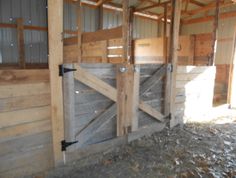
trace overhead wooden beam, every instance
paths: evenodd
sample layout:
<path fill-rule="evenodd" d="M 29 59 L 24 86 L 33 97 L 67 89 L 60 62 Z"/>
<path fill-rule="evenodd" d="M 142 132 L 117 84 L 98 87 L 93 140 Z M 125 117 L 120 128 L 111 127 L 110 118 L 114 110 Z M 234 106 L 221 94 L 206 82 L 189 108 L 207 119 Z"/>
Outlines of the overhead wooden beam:
<path fill-rule="evenodd" d="M 96 4 L 96 6 L 101 6 L 105 3 L 110 1 L 112 0 L 99 0 Z"/>
<path fill-rule="evenodd" d="M 214 65 L 215 63 L 216 56 L 217 42 L 218 33 L 219 19 L 219 12 L 220 0 L 216 0 L 215 3 L 216 3 L 215 7 L 216 5 L 215 10 L 215 17 L 213 26 L 212 41 L 212 51 L 210 56 L 209 65 Z"/>
<path fill-rule="evenodd" d="M 18 61 L 20 68 L 21 68 L 25 69 L 26 65 L 25 59 L 25 55 L 24 40 L 24 27 L 23 20 L 24 19 L 20 18 L 18 19 L 17 20 L 17 38 L 18 50 L 18 54 L 19 56 Z"/>
<path fill-rule="evenodd" d="M 51 97 L 51 111 L 52 127 L 53 149 L 54 160 L 55 166 L 59 165 L 63 163 L 63 155 L 61 149 L 61 141 L 64 140 L 64 127 L 63 108 L 63 104 L 62 83 L 62 79 L 59 75 L 59 65 L 63 63 L 63 48 L 62 37 L 61 35 L 63 31 L 63 0 L 48 0 L 48 21 L 49 55 L 49 63 L 50 75 Z"/>
<path fill-rule="evenodd" d="M 170 57 L 172 65 L 171 78 L 171 82 L 170 89 L 171 87 L 170 96 L 170 112 L 171 114 L 170 127 L 173 127 L 180 123 L 179 122 L 175 116 L 175 112 L 176 110 L 175 106 L 176 90 L 176 82 L 177 64 L 178 55 L 179 39 L 180 20 L 181 12 L 181 8 L 182 0 L 176 1 L 177 0 L 172 0 L 172 24 L 173 22 L 172 29 L 173 27 L 172 31 L 173 35 L 170 42 L 172 44 L 170 50 Z"/>
<path fill-rule="evenodd" d="M 193 4 L 201 7 L 205 6 L 205 4 L 196 0 L 190 0 L 189 2 Z"/>
<path fill-rule="evenodd" d="M 210 21 L 214 20 L 215 16 L 211 15 L 213 16 L 199 17 L 201 18 L 195 18 L 187 20 L 184 20 L 182 21 L 184 25 L 197 23 L 201 23 Z M 232 12 L 221 13 L 219 16 L 220 19 L 223 19 L 236 17 L 236 12 L 234 11 Z"/>
<path fill-rule="evenodd" d="M 216 3 L 214 3 L 215 1 L 213 3 L 209 3 L 209 4 L 203 7 L 198 8 L 193 10 L 189 10 L 189 11 L 182 13 L 183 17 L 184 18 L 188 17 L 201 13 L 211 10 L 215 9 L 216 5 Z M 230 2 L 220 2 L 219 8 L 223 8 L 228 7 L 233 5 L 233 2 L 229 1 Z"/>
<path fill-rule="evenodd" d="M 164 1 L 166 2 L 162 2 L 158 3 L 148 6 L 141 8 L 135 10 L 135 12 L 139 12 L 150 9 L 160 7 L 166 4 L 170 3 L 170 1 Z"/>

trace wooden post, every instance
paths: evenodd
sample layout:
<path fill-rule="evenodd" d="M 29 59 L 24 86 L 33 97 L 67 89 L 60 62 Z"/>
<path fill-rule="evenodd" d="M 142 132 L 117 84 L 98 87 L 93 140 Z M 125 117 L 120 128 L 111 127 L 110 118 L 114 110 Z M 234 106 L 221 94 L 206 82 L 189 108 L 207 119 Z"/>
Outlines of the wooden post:
<path fill-rule="evenodd" d="M 194 61 L 195 51 L 195 47 L 196 35 L 191 35 L 190 38 L 190 54 L 188 58 L 188 65 L 194 65 Z"/>
<path fill-rule="evenodd" d="M 228 93 L 227 102 L 230 106 L 230 108 L 232 108 L 236 109 L 236 27 L 235 29 L 234 42 L 233 49 L 232 58 L 230 66 L 229 78 Z"/>
<path fill-rule="evenodd" d="M 168 7 L 167 5 L 169 4 L 165 4 L 164 7 L 164 17 L 163 32 L 163 54 L 164 60 L 166 64 L 168 63 L 167 52 L 167 15 Z"/>
<path fill-rule="evenodd" d="M 82 57 L 82 35 L 83 27 L 82 12 L 81 2 L 82 1 L 78 0 L 76 6 L 77 4 L 77 24 L 78 32 L 77 30 L 78 34 L 77 32 L 78 44 L 77 42 L 78 48 L 78 63 L 81 63 Z"/>
<path fill-rule="evenodd" d="M 63 63 L 63 44 L 62 40 L 63 26 L 63 0 L 48 0 L 48 20 L 49 54 L 49 63 L 50 75 L 51 97 L 51 112 L 52 126 L 53 148 L 54 160 L 55 166 L 59 165 L 63 163 L 63 155 L 61 149 L 61 141 L 64 140 L 64 129 L 63 106 L 63 102 L 62 83 L 62 79 L 59 75 L 59 65 Z"/>
<path fill-rule="evenodd" d="M 18 18 L 17 21 L 17 38 L 18 50 L 19 58 L 18 60 L 20 68 L 24 68 L 23 69 L 26 67 L 25 60 L 25 56 L 24 41 L 24 27 L 23 20 L 22 18 Z"/>
<path fill-rule="evenodd" d="M 171 18 L 171 22 L 169 32 L 169 44 L 167 40 L 167 44 L 168 50 L 169 48 L 167 59 L 166 58 L 167 64 L 166 64 L 167 66 L 165 82 L 165 93 L 164 110 L 164 115 L 167 116 L 170 114 L 170 105 L 171 97 L 170 99 L 171 87 L 171 69 L 172 63 L 171 65 L 172 57 L 172 50 L 169 49 L 172 49 L 173 47 L 173 32 L 174 26 L 173 28 L 174 22 L 173 24 L 174 18 L 174 14 L 173 16 L 174 10 L 173 12 L 174 8 L 172 3 L 171 10 L 171 14 L 172 12 Z"/>
<path fill-rule="evenodd" d="M 129 1 L 123 0 L 123 57 L 124 63 L 117 66 L 117 136 L 121 136 L 126 134 L 129 132 L 134 131 L 138 129 L 138 115 L 139 93 L 139 66 L 133 66 L 132 49 L 132 28 L 133 10 L 128 8 Z"/>
<path fill-rule="evenodd" d="M 173 23 L 172 27 L 173 35 L 171 41 L 170 55 L 172 62 L 171 82 L 170 89 L 171 87 L 170 96 L 170 109 L 171 117 L 170 126 L 171 128 L 178 124 L 179 124 L 180 121 L 177 120 L 175 116 L 175 107 L 176 89 L 176 80 L 177 66 L 179 39 L 180 18 L 181 14 L 181 8 L 182 0 L 177 1 L 173 0 L 172 1 L 172 23 Z"/>
<path fill-rule="evenodd" d="M 101 4 L 98 9 L 98 29 L 101 30 L 103 29 L 103 5 Z"/>
<path fill-rule="evenodd" d="M 212 37 L 213 39 L 212 46 L 212 50 L 211 55 L 209 61 L 209 65 L 215 65 L 216 55 L 217 46 L 218 30 L 219 12 L 220 4 L 220 0 L 216 0 L 215 3 L 216 3 L 215 14 L 213 29 Z"/>

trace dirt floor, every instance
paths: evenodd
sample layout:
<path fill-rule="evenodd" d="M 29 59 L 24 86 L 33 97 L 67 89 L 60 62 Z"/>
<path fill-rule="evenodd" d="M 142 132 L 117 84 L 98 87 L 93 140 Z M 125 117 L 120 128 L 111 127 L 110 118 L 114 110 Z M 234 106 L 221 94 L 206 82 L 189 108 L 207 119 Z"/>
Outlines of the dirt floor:
<path fill-rule="evenodd" d="M 211 178 L 236 177 L 236 121 L 235 116 L 222 116 L 210 122 L 202 123 L 193 123 L 185 125 L 183 128 L 177 127 L 172 130 L 166 128 L 163 132 L 154 134 L 150 136 L 142 138 L 109 153 L 100 156 L 95 155 L 85 160 L 81 160 L 72 164 L 47 173 L 46 177 L 51 178 L 61 177 L 72 178 L 116 178 L 137 177 L 144 178 L 148 177 L 152 178 L 161 177 L 173 178 L 180 177 L 186 178 L 195 177 Z M 83 166 L 85 162 L 90 162 L 90 165 Z"/>

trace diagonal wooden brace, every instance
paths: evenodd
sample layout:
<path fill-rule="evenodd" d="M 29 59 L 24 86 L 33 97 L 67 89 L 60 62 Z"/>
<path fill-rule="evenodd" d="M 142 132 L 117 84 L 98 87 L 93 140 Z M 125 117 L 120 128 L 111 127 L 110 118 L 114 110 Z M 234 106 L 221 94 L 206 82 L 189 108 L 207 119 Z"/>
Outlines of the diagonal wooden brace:
<path fill-rule="evenodd" d="M 80 65 L 75 65 L 75 67 L 77 70 L 74 74 L 75 79 L 79 80 L 81 82 L 86 85 L 90 87 L 107 97 L 115 102 L 117 101 L 117 91 L 116 89 L 100 79 L 94 75 L 88 72 L 84 69 L 79 66 Z M 164 115 L 159 112 L 149 105 L 145 103 L 143 102 L 145 101 L 140 100 L 139 105 L 139 109 L 140 109 L 148 114 L 154 118 L 162 122 L 164 121 Z"/>

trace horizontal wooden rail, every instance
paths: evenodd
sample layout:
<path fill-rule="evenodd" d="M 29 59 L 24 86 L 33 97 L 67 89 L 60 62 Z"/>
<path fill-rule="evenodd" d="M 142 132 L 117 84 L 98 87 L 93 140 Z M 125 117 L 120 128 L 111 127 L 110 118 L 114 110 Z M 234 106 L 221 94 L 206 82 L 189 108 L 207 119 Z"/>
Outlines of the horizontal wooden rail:
<path fill-rule="evenodd" d="M 24 26 L 24 30 L 29 30 L 42 31 L 46 31 L 46 32 L 48 31 L 48 27 L 36 26 L 30 25 L 32 26 L 28 25 L 24 25 L 23 28 Z M 16 24 L 6 23 L 0 23 L 0 28 L 17 28 L 17 25 Z M 76 35 L 77 33 L 77 31 L 68 30 L 64 30 L 64 34 L 72 34 Z"/>

